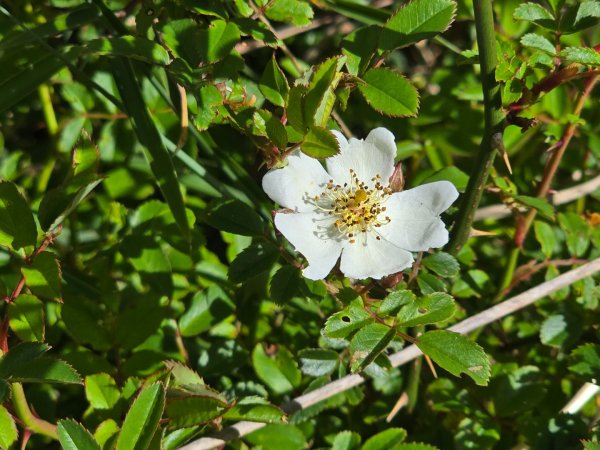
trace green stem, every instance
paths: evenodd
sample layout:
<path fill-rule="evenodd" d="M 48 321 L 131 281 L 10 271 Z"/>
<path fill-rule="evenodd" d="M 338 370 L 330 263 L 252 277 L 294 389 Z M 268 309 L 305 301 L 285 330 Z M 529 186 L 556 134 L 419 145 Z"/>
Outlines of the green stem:
<path fill-rule="evenodd" d="M 54 137 L 57 133 L 59 128 L 52 102 L 50 90 L 49 86 L 47 84 L 43 84 L 38 87 L 38 93 L 40 100 L 48 132 L 50 136 Z"/>
<path fill-rule="evenodd" d="M 15 412 L 18 418 L 22 421 L 26 428 L 35 433 L 43 435 L 58 441 L 57 427 L 53 424 L 50 423 L 35 416 L 30 409 L 21 383 L 12 383 L 11 386 L 12 401 Z"/>
<path fill-rule="evenodd" d="M 452 236 L 447 248 L 450 253 L 456 254 L 468 240 L 475 212 L 478 206 L 488 178 L 496 152 L 501 148 L 503 131 L 503 119 L 502 106 L 499 86 L 495 78 L 495 72 L 497 63 L 495 33 L 492 0 L 474 0 L 475 21 L 481 71 L 481 78 L 484 100 L 484 110 L 485 126 L 477 161 L 471 172 L 467 189 L 463 197 L 458 215 L 453 229 Z"/>
<path fill-rule="evenodd" d="M 503 292 L 509 287 L 513 279 L 514 273 L 516 269 L 519 255 L 520 255 L 520 248 L 514 247 L 511 252 L 508 258 L 508 262 L 506 268 L 501 284 L 500 288 L 496 297 L 495 297 L 494 301 L 498 301 L 504 296 Z"/>

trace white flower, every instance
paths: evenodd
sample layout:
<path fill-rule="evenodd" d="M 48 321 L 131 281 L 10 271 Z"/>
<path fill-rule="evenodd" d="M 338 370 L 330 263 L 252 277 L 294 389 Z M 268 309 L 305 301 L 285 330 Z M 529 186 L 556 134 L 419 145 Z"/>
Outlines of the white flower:
<path fill-rule="evenodd" d="M 358 279 L 371 277 L 378 279 L 405 269 L 413 264 L 413 253 L 443 246 L 448 242 L 448 233 L 439 215 L 456 200 L 458 193 L 453 184 L 447 181 L 434 182 L 394 194 L 389 187 L 389 179 L 393 172 L 396 147 L 393 134 L 385 128 L 378 128 L 371 131 L 365 140 L 347 139 L 340 133 L 333 131 L 340 144 L 340 153 L 326 160 L 326 171 L 319 161 L 297 151 L 287 158 L 287 166 L 269 171 L 262 180 L 263 189 L 272 200 L 293 211 L 276 213 L 274 220 L 276 227 L 309 262 L 303 273 L 308 279 L 321 279 L 326 277 L 341 256 L 340 270 L 348 277 Z"/>

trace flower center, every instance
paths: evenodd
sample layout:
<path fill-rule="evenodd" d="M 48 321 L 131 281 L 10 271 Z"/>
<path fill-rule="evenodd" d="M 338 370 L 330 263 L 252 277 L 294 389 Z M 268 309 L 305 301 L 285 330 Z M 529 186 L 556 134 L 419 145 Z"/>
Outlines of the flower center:
<path fill-rule="evenodd" d="M 355 243 L 357 235 L 382 226 L 390 222 L 389 216 L 381 217 L 386 208 L 383 204 L 392 193 L 391 188 L 382 186 L 380 174 L 371 179 L 374 184 L 373 188 L 368 187 L 365 182 L 359 180 L 354 170 L 350 169 L 350 184 L 346 183 L 342 186 L 334 183 L 331 179 L 326 185 L 326 190 L 320 195 L 314 197 L 314 201 L 317 208 L 330 214 L 336 216 L 335 225 L 338 232 L 348 238 L 350 243 Z M 377 241 L 381 238 L 376 236 Z"/>

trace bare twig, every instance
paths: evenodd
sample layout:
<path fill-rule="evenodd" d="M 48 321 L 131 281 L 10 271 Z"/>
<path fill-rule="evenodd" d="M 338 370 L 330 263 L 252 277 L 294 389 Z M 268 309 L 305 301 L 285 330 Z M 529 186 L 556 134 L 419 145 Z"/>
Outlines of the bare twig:
<path fill-rule="evenodd" d="M 578 391 L 567 403 L 561 410 L 560 413 L 570 414 L 574 414 L 578 412 L 591 398 L 598 394 L 600 390 L 600 386 L 587 382 L 578 390 Z"/>
<path fill-rule="evenodd" d="M 463 334 L 468 333 L 517 311 L 556 291 L 577 281 L 600 271 L 600 257 L 589 263 L 565 273 L 552 280 L 543 283 L 471 317 L 453 326 L 449 330 Z M 347 390 L 364 383 L 365 378 L 358 374 L 353 374 L 334 381 L 322 387 L 296 398 L 282 406 L 283 410 L 289 414 L 306 408 Z M 201 438 L 184 446 L 179 450 L 208 450 L 224 445 L 229 441 L 242 437 L 265 426 L 264 423 L 241 421 L 225 429 L 211 437 Z M 412 345 L 389 357 L 393 366 L 397 367 L 407 363 L 421 355 L 421 352 L 416 345 Z"/>

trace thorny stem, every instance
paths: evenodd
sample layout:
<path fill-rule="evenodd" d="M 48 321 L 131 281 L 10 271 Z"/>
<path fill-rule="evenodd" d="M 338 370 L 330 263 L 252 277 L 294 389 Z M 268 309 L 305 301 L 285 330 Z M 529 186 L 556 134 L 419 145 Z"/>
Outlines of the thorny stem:
<path fill-rule="evenodd" d="M 549 190 L 564 154 L 573 137 L 578 126 L 578 122 L 570 122 L 565 129 L 560 141 L 560 146 L 553 152 L 546 165 L 542 180 L 538 186 L 536 193 L 537 197 L 544 198 L 548 195 Z M 537 209 L 531 208 L 526 215 L 523 221 L 517 225 L 515 236 L 515 242 L 518 247 L 522 247 L 524 241 L 537 213 Z M 599 74 L 587 79 L 584 85 L 584 88 L 577 100 L 573 113 L 578 118 L 587 100 L 600 76 Z"/>
<path fill-rule="evenodd" d="M 469 182 L 461 203 L 459 212 L 452 232 L 452 236 L 447 248 L 451 254 L 456 254 L 468 240 L 475 212 L 478 206 L 488 178 L 496 152 L 501 149 L 503 132 L 503 116 L 501 103 L 500 88 L 495 78 L 495 72 L 497 63 L 496 46 L 492 0 L 474 0 L 475 21 L 481 69 L 481 77 L 484 99 L 484 110 L 485 126 L 477 161 L 472 170 L 469 178 Z"/>

